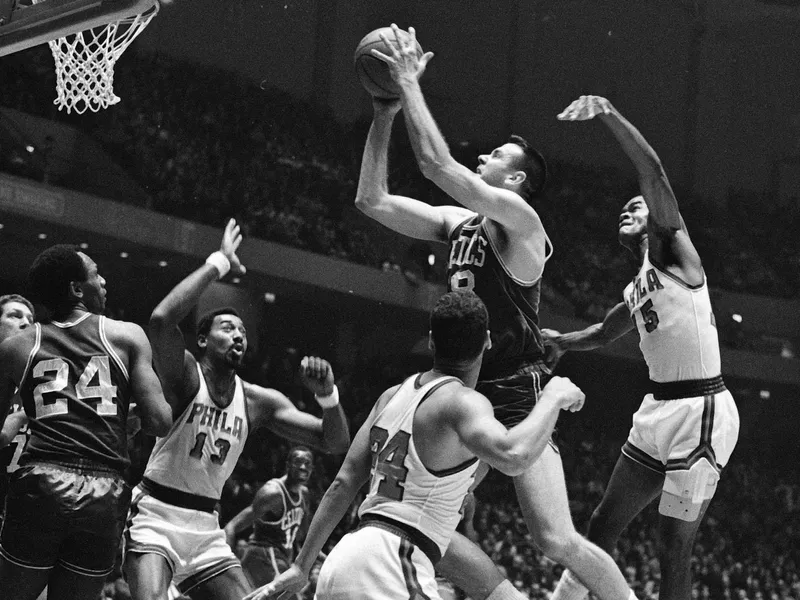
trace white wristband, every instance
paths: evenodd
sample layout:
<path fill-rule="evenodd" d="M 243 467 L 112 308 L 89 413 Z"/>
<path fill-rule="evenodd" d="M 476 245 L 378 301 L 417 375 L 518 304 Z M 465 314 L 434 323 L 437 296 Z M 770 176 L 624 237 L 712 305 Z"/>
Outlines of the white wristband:
<path fill-rule="evenodd" d="M 231 265 L 230 260 L 220 251 L 213 252 L 206 260 L 205 263 L 213 266 L 218 270 L 219 274 L 218 279 L 222 279 L 230 271 Z"/>
<path fill-rule="evenodd" d="M 334 384 L 333 390 L 331 394 L 326 396 L 322 396 L 315 394 L 315 398 L 317 402 L 323 409 L 327 409 L 335 407 L 339 404 L 339 398 L 338 387 Z"/>

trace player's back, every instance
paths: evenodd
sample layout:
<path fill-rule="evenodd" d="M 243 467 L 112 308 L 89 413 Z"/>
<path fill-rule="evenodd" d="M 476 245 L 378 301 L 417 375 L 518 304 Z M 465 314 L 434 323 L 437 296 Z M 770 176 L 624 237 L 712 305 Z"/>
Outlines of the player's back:
<path fill-rule="evenodd" d="M 477 457 L 444 472 L 433 472 L 426 468 L 417 451 L 414 440 L 414 416 L 419 406 L 443 386 L 461 381 L 453 377 L 441 377 L 420 385 L 421 374 L 407 379 L 378 415 L 370 431 L 370 447 L 372 454 L 372 471 L 369 492 L 359 510 L 359 515 L 363 520 L 373 516 L 384 517 L 410 526 L 435 544 L 440 555 L 444 553 L 460 519 L 459 511 L 473 480 L 478 464 Z"/>
<path fill-rule="evenodd" d="M 123 357 L 128 355 L 114 347 L 109 340 L 108 321 L 105 317 L 85 312 L 81 317 L 70 323 L 54 322 L 35 325 L 34 342 L 20 384 L 19 392 L 30 423 L 31 437 L 20 463 L 44 462 L 124 472 L 129 463 L 127 447 L 126 424 L 131 395 L 128 369 Z"/>
<path fill-rule="evenodd" d="M 544 348 L 539 326 L 538 313 L 541 289 L 541 278 L 535 281 L 522 281 L 511 274 L 499 254 L 496 241 L 486 227 L 485 217 L 474 215 L 456 226 L 450 234 L 450 251 L 447 269 L 447 283 L 449 291 L 474 291 L 485 304 L 490 318 L 492 348 L 485 352 L 480 376 L 481 380 L 492 379 L 510 374 L 518 369 L 522 364 L 535 362 L 543 358 Z"/>

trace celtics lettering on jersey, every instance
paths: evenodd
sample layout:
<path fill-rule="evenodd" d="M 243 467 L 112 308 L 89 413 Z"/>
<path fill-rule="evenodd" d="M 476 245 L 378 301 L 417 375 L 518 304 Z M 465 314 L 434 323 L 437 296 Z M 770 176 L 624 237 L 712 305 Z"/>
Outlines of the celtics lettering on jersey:
<path fill-rule="evenodd" d="M 452 291 L 473 291 L 475 284 L 475 278 L 472 270 L 463 268 L 473 266 L 477 268 L 483 267 L 486 261 L 486 253 L 489 242 L 487 238 L 483 236 L 477 228 L 469 228 L 465 226 L 461 230 L 459 236 L 451 242 L 448 264 L 448 272 L 455 268 L 459 269 L 450 275 L 449 286 Z"/>

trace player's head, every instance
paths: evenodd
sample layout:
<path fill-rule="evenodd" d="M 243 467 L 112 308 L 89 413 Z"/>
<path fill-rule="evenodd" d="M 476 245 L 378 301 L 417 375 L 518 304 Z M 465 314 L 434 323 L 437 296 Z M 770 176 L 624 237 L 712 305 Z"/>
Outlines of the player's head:
<path fill-rule="evenodd" d="M 483 351 L 491 345 L 488 330 L 489 318 L 485 305 L 475 292 L 447 292 L 437 301 L 430 315 L 430 339 L 435 361 L 439 363 L 464 363 L 473 361 L 482 356 Z"/>
<path fill-rule="evenodd" d="M 28 283 L 33 299 L 39 302 L 49 311 L 55 315 L 62 314 L 79 305 L 83 305 L 90 312 L 101 315 L 104 310 L 106 297 L 105 279 L 99 275 L 97 264 L 88 256 L 72 245 L 55 245 L 45 250 L 37 256 L 28 272 Z"/>
<path fill-rule="evenodd" d="M 244 356 L 247 349 L 247 339 L 246 330 L 242 321 L 236 310 L 230 307 L 221 307 L 213 310 L 202 316 L 197 326 L 197 344 L 201 355 L 218 360 L 230 368 L 238 368 L 243 364 Z"/>
<path fill-rule="evenodd" d="M 311 449 L 302 445 L 295 445 L 289 451 L 287 456 L 286 467 L 287 480 L 290 482 L 305 483 L 310 479 L 314 469 L 314 456 Z"/>
<path fill-rule="evenodd" d="M 513 134 L 505 144 L 495 149 L 488 155 L 480 155 L 477 172 L 482 179 L 491 185 L 511 189 L 519 194 L 529 203 L 543 191 L 547 178 L 547 166 L 544 157 L 523 138 Z"/>
<path fill-rule="evenodd" d="M 638 246 L 643 237 L 647 235 L 647 226 L 649 214 L 649 210 L 643 196 L 640 195 L 632 198 L 625 204 L 620 214 L 619 218 L 618 239 L 621 245 L 633 251 Z"/>
<path fill-rule="evenodd" d="M 34 323 L 34 309 L 30 301 L 18 294 L 0 295 L 0 342 L 22 331 Z"/>

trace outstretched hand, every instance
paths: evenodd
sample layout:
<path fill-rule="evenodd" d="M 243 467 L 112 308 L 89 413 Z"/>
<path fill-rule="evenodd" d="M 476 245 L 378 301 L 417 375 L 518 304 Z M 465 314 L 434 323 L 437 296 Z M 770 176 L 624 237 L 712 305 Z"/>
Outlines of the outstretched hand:
<path fill-rule="evenodd" d="M 608 100 L 601 96 L 580 96 L 580 98 L 574 101 L 563 111 L 556 117 L 560 120 L 567 121 L 581 121 L 591 119 L 598 115 L 605 114 L 611 114 L 615 109 Z"/>
<path fill-rule="evenodd" d="M 371 50 L 371 54 L 387 64 L 392 78 L 396 83 L 401 84 L 405 81 L 417 81 L 423 74 L 428 63 L 434 55 L 430 51 L 419 56 L 415 28 L 409 26 L 408 35 L 404 35 L 394 22 L 391 26 L 394 34 L 394 40 L 382 33 L 380 37 L 390 52 L 389 56 L 376 49 Z"/>
<path fill-rule="evenodd" d="M 551 371 L 554 370 L 563 355 L 566 351 L 559 343 L 559 339 L 561 334 L 557 331 L 550 329 L 544 328 L 540 330 L 544 344 L 544 361 L 546 365 Z"/>
<path fill-rule="evenodd" d="M 301 362 L 300 369 L 300 377 L 302 382 L 305 387 L 318 396 L 328 396 L 333 393 L 334 385 L 334 376 L 332 368 L 329 362 L 321 358 L 305 356 Z"/>
<path fill-rule="evenodd" d="M 236 253 L 243 239 L 240 228 L 235 219 L 231 218 L 226 225 L 223 235 L 220 247 L 220 251 L 230 262 L 232 272 L 242 274 L 246 273 L 246 268 L 242 264 Z"/>
<path fill-rule="evenodd" d="M 274 598 L 281 600 L 288 598 L 301 591 L 308 584 L 308 576 L 300 570 L 297 566 L 293 564 L 285 571 L 277 576 L 272 582 L 257 589 L 246 596 L 243 600 L 265 600 L 268 598 Z"/>

